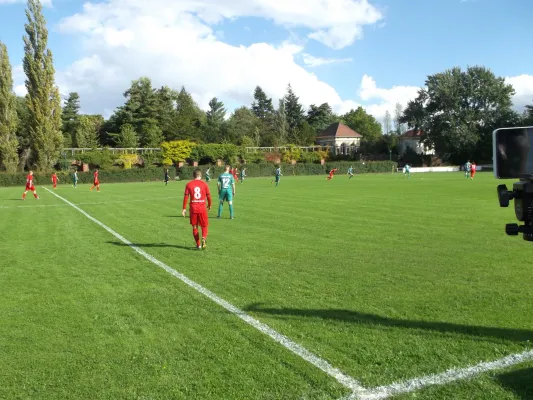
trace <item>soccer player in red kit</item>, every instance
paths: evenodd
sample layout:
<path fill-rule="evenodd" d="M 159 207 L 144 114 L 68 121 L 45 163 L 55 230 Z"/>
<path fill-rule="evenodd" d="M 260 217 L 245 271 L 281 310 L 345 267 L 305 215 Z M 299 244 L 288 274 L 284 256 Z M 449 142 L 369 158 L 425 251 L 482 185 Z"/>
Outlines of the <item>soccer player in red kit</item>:
<path fill-rule="evenodd" d="M 39 199 L 34 186 L 34 182 L 33 171 L 29 171 L 29 173 L 27 176 L 26 185 L 25 190 L 22 196 L 22 200 L 25 200 L 26 195 L 28 191 L 32 191 L 35 198 L 35 199 Z"/>
<path fill-rule="evenodd" d="M 475 162 L 476 161 L 472 162 L 470 172 L 471 176 L 471 180 L 473 180 L 475 176 L 476 170 L 476 164 Z"/>
<path fill-rule="evenodd" d="M 338 170 L 339 169 L 335 168 L 331 170 L 329 174 L 329 175 L 330 176 L 325 179 L 330 180 L 333 178 L 334 173 L 338 171 Z"/>
<path fill-rule="evenodd" d="M 51 178 L 52 180 L 54 190 L 55 189 L 57 188 L 58 178 L 55 172 L 54 172 Z"/>
<path fill-rule="evenodd" d="M 208 184 L 202 181 L 202 170 L 196 169 L 193 174 L 193 180 L 186 185 L 184 194 L 182 215 L 185 217 L 188 198 L 190 197 L 190 223 L 193 228 L 193 235 L 198 249 L 206 249 L 206 240 L 208 232 L 208 212 L 211 208 L 212 203 L 211 196 Z M 201 226 L 202 234 L 202 238 L 200 243 L 199 228 Z"/>
<path fill-rule="evenodd" d="M 100 191 L 99 178 L 98 173 L 99 175 L 99 172 L 97 168 L 94 173 L 94 178 L 93 185 L 90 189 L 91 192 L 96 186 L 98 192 Z"/>

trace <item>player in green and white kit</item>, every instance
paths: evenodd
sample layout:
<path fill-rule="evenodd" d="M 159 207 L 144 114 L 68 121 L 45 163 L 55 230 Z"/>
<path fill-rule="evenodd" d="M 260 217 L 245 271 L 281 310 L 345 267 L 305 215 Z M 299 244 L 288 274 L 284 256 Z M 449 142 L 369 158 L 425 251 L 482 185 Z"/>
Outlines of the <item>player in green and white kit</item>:
<path fill-rule="evenodd" d="M 235 180 L 233 176 L 230 172 L 230 166 L 226 165 L 224 173 L 219 176 L 217 184 L 218 188 L 220 204 L 219 205 L 217 218 L 221 218 L 221 213 L 222 215 L 224 201 L 227 201 L 229 205 L 230 215 L 230 219 L 234 219 L 233 198 L 235 195 Z"/>
<path fill-rule="evenodd" d="M 74 171 L 72 176 L 73 186 L 75 188 L 77 188 L 77 184 L 78 180 L 77 171 Z"/>
<path fill-rule="evenodd" d="M 469 159 L 465 164 L 464 167 L 465 173 L 465 177 L 466 179 L 470 178 L 470 174 L 472 165 Z"/>
<path fill-rule="evenodd" d="M 407 174 L 407 178 L 410 179 L 410 168 L 411 168 L 409 164 L 406 164 L 404 167 L 404 175 L 405 177 Z"/>
<path fill-rule="evenodd" d="M 246 178 L 246 172 L 245 174 L 246 169 L 244 168 L 243 168 L 240 173 L 240 183 L 242 184 L 244 180 L 245 176 Z"/>
<path fill-rule="evenodd" d="M 349 179 L 350 179 L 354 176 L 353 172 L 353 168 L 354 167 L 350 166 L 347 173 L 349 175 Z"/>
<path fill-rule="evenodd" d="M 281 168 L 279 166 L 275 171 L 275 180 L 274 180 L 270 182 L 273 183 L 275 181 L 276 185 L 275 184 L 276 188 L 278 186 L 280 181 L 280 177 L 282 176 L 281 172 Z"/>
<path fill-rule="evenodd" d="M 209 182 L 211 180 L 210 175 L 210 168 L 208 168 L 205 175 L 206 182 Z"/>

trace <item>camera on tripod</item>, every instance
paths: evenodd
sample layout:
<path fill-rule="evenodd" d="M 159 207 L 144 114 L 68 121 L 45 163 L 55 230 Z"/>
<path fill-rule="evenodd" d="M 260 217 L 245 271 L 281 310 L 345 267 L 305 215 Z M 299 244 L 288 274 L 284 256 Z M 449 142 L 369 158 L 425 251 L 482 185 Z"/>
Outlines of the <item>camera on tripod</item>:
<path fill-rule="evenodd" d="M 499 179 L 520 179 L 513 184 L 513 190 L 509 191 L 506 185 L 502 184 L 497 187 L 497 191 L 500 207 L 508 207 L 511 200 L 514 200 L 515 215 L 518 221 L 523 222 L 522 226 L 515 223 L 506 224 L 505 231 L 507 235 L 517 236 L 519 232 L 523 234 L 523 240 L 533 241 L 533 150 L 531 144 L 533 144 L 533 127 L 522 127 L 518 128 L 503 128 L 493 131 L 493 164 L 495 177 Z"/>

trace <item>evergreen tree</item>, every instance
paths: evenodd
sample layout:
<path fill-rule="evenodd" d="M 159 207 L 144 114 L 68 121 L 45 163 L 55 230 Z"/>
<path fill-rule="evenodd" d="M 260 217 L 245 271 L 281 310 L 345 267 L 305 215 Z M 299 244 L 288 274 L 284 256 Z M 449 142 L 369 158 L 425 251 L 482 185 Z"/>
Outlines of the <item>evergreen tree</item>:
<path fill-rule="evenodd" d="M 160 146 L 164 139 L 162 130 L 161 129 L 156 121 L 152 119 L 148 119 L 141 125 L 141 132 L 140 136 L 141 140 L 141 146 L 149 148 L 156 148 Z"/>
<path fill-rule="evenodd" d="M 256 116 L 258 118 L 263 121 L 267 120 L 274 112 L 274 108 L 273 106 L 272 99 L 267 97 L 266 93 L 262 89 L 260 86 L 257 86 L 254 91 L 254 101 L 252 104 L 252 110 Z"/>
<path fill-rule="evenodd" d="M 206 142 L 211 143 L 222 142 L 222 135 L 221 135 L 224 122 L 225 122 L 226 109 L 224 108 L 224 104 L 215 97 L 209 102 L 209 109 L 206 114 L 206 121 L 205 132 L 204 137 Z"/>
<path fill-rule="evenodd" d="M 159 89 L 155 93 L 157 105 L 157 113 L 159 125 L 165 140 L 169 141 L 177 139 L 175 123 L 177 115 L 176 104 L 178 96 L 178 92 L 166 86 L 164 86 Z"/>
<path fill-rule="evenodd" d="M 287 92 L 285 98 L 285 110 L 287 117 L 287 121 L 289 129 L 292 136 L 297 135 L 296 131 L 304 119 L 304 111 L 302 106 L 299 102 L 299 97 L 297 97 L 292 89 L 290 83 L 287 88 Z"/>
<path fill-rule="evenodd" d="M 205 118 L 205 115 L 195 102 L 190 94 L 189 94 L 183 86 L 177 97 L 176 106 L 177 113 L 175 123 L 176 133 L 178 139 L 199 139 L 201 136 L 202 123 Z"/>
<path fill-rule="evenodd" d="M 274 146 L 280 146 L 286 143 L 288 135 L 288 128 L 287 117 L 285 107 L 285 101 L 283 97 L 279 101 L 278 110 L 276 111 L 275 128 L 276 135 L 275 136 L 275 141 Z"/>
<path fill-rule="evenodd" d="M 99 132 L 103 121 L 99 115 L 95 116 L 89 115 L 80 115 L 78 120 L 74 137 L 74 145 L 78 148 L 95 148 L 99 147 Z"/>
<path fill-rule="evenodd" d="M 124 124 L 121 128 L 120 132 L 117 136 L 116 145 L 120 148 L 138 148 L 139 144 L 139 138 L 133 126 L 129 124 Z"/>
<path fill-rule="evenodd" d="M 306 119 L 309 124 L 315 132 L 316 136 L 323 131 L 334 122 L 335 122 L 336 118 L 331 107 L 328 103 L 324 103 L 317 107 L 315 104 L 310 105 L 307 115 Z"/>
<path fill-rule="evenodd" d="M 26 97 L 29 113 L 28 120 L 31 142 L 33 162 L 39 170 L 51 169 L 57 161 L 63 144 L 63 136 L 61 132 L 61 103 L 58 89 L 55 85 L 53 59 L 52 52 L 47 48 L 48 34 L 44 17 L 42 13 L 42 6 L 39 0 L 28 0 L 26 15 L 28 22 L 25 26 L 24 47 L 25 53 L 23 63 L 24 70 L 27 78 L 26 83 L 27 93 Z"/>
<path fill-rule="evenodd" d="M 235 110 L 230 117 L 228 121 L 228 127 L 225 139 L 230 142 L 238 144 L 243 144 L 244 139 L 248 145 L 253 138 L 256 128 L 260 125 L 261 121 L 257 118 L 252 110 L 244 106 Z M 250 145 L 249 147 L 254 147 Z"/>
<path fill-rule="evenodd" d="M 65 102 L 62 112 L 62 130 L 64 138 L 64 147 L 71 147 L 75 141 L 74 138 L 78 127 L 79 121 L 80 98 L 78 92 L 71 92 L 69 96 Z"/>
<path fill-rule="evenodd" d="M 17 99 L 13 91 L 13 83 L 12 70 L 8 55 L 6 44 L 0 42 L 0 168 L 4 169 L 8 172 L 16 172 L 18 161 L 18 142 L 16 134 L 18 122 L 17 109 Z"/>

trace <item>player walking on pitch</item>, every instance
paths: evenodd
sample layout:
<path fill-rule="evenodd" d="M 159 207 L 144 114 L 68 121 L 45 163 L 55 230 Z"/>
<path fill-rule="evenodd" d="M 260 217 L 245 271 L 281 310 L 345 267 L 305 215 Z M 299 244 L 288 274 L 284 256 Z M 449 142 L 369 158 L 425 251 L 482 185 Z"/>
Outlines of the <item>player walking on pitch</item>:
<path fill-rule="evenodd" d="M 25 190 L 22 196 L 22 200 L 25 200 L 26 195 L 28 191 L 32 191 L 35 199 L 39 199 L 34 186 L 34 182 L 33 171 L 29 171 L 29 173 L 27 176 L 26 181 L 26 185 Z"/>
<path fill-rule="evenodd" d="M 245 176 L 246 178 L 246 172 L 245 174 L 246 169 L 244 168 L 243 168 L 240 173 L 240 183 L 242 184 L 244 180 Z"/>
<path fill-rule="evenodd" d="M 404 178 L 406 175 L 409 180 L 410 178 L 410 168 L 411 168 L 409 164 L 405 164 L 403 172 L 404 174 Z"/>
<path fill-rule="evenodd" d="M 165 186 L 167 186 L 169 181 L 169 173 L 168 169 L 165 169 L 164 174 L 164 178 Z"/>
<path fill-rule="evenodd" d="M 219 196 L 219 201 L 218 213 L 217 218 L 221 218 L 223 208 L 224 200 L 228 201 L 230 213 L 230 219 L 234 219 L 233 197 L 235 196 L 235 181 L 234 177 L 230 171 L 231 166 L 226 165 L 224 173 L 219 176 L 217 184 Z"/>
<path fill-rule="evenodd" d="M 58 178 L 56 173 L 54 172 L 51 177 L 53 185 L 53 189 L 56 189 L 57 188 Z"/>
<path fill-rule="evenodd" d="M 278 165 L 278 167 L 275 171 L 275 180 L 274 180 L 270 182 L 273 183 L 275 181 L 276 185 L 275 184 L 276 188 L 278 186 L 280 181 L 280 177 L 284 175 L 281 174 L 281 169 Z"/>
<path fill-rule="evenodd" d="M 471 164 L 470 169 L 470 179 L 473 180 L 475 176 L 476 170 L 476 166 L 477 168 L 475 161 Z"/>
<path fill-rule="evenodd" d="M 74 188 L 77 188 L 77 184 L 78 180 L 77 172 L 76 169 L 73 173 L 72 177 L 73 185 Z"/>
<path fill-rule="evenodd" d="M 211 180 L 210 173 L 210 168 L 208 168 L 206 172 L 205 178 L 207 183 Z"/>
<path fill-rule="evenodd" d="M 193 173 L 193 180 L 186 184 L 184 195 L 182 215 L 185 217 L 187 210 L 187 202 L 190 196 L 190 206 L 189 210 L 190 214 L 190 223 L 193 229 L 193 236 L 195 240 L 197 249 L 205 249 L 207 246 L 206 242 L 208 231 L 208 212 L 211 208 L 212 202 L 209 187 L 206 183 L 202 181 L 202 175 L 201 170 L 197 169 Z M 199 228 L 201 228 L 202 234 L 201 242 L 200 243 Z M 207 209 L 206 206 L 206 200 L 207 202 Z"/>
<path fill-rule="evenodd" d="M 467 180 L 470 176 L 470 172 L 471 172 L 472 165 L 469 159 L 465 164 L 464 167 L 465 173 L 465 177 Z"/>
<path fill-rule="evenodd" d="M 96 169 L 93 176 L 94 176 L 93 185 L 90 189 L 91 193 L 94 187 L 95 188 L 96 187 L 98 193 L 100 191 L 99 178 L 99 171 L 100 170 Z"/>
<path fill-rule="evenodd" d="M 353 168 L 351 165 L 348 169 L 348 172 L 347 173 L 349 177 L 349 179 L 353 178 L 354 174 L 353 173 Z"/>

